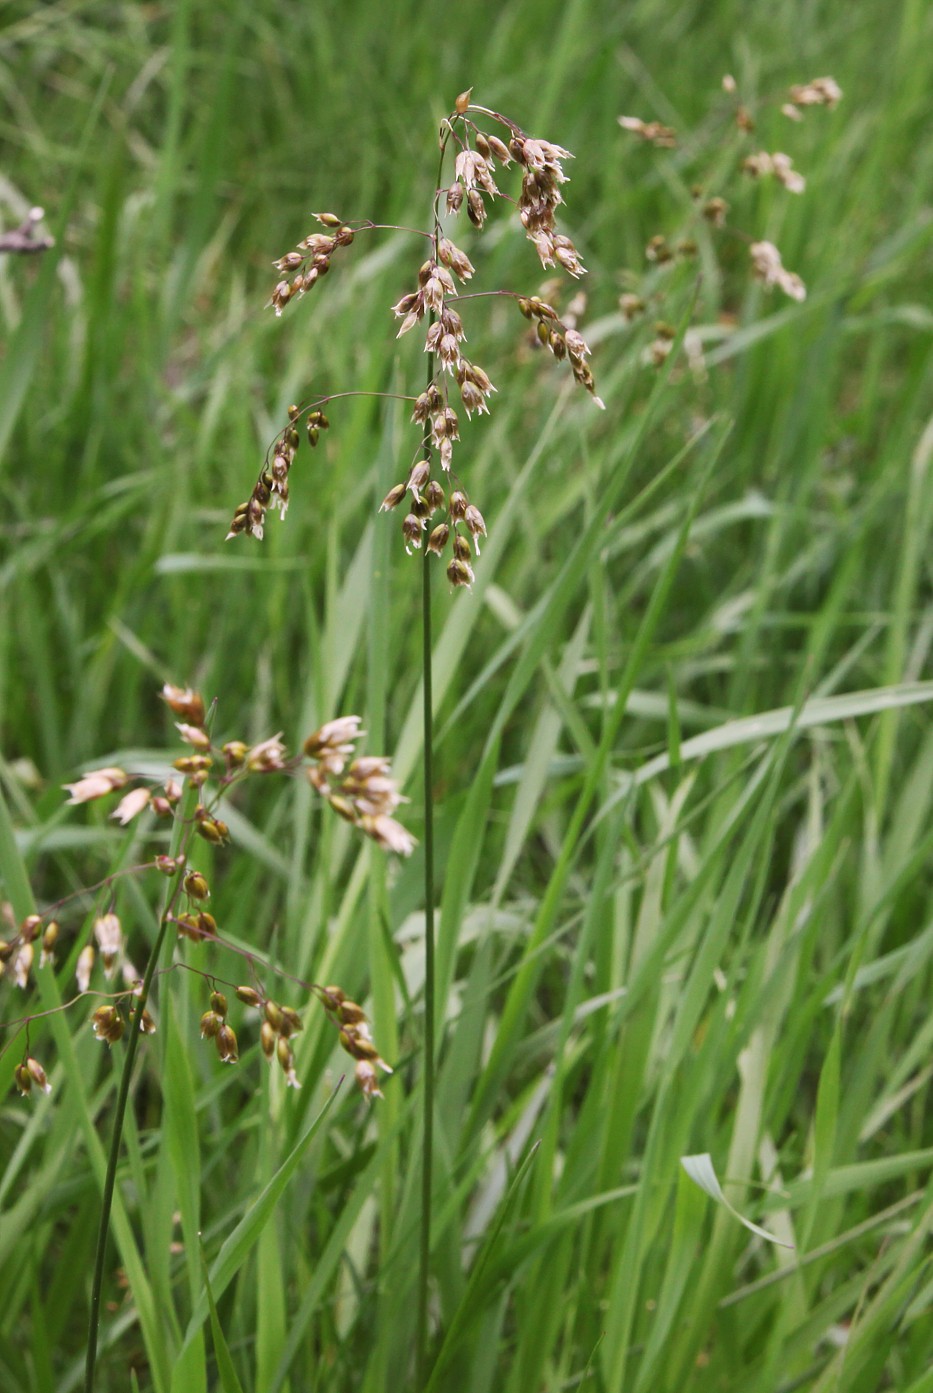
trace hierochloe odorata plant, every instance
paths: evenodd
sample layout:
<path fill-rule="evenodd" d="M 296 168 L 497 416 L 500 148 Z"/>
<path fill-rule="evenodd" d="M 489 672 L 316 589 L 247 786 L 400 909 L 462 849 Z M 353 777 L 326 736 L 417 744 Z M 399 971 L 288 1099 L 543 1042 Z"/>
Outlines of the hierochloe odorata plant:
<path fill-rule="evenodd" d="M 482 230 L 495 203 L 508 204 L 544 268 L 560 269 L 576 280 L 586 271 L 572 239 L 557 225 L 570 152 L 550 141 L 532 136 L 511 118 L 471 101 L 471 89 L 461 94 L 439 128 L 439 162 L 425 230 L 418 233 L 425 253 L 411 284 L 391 308 L 400 338 L 416 330 L 423 332 L 427 371 L 423 389 L 404 396 L 421 439 L 381 504 L 381 511 L 402 513 L 401 533 L 407 554 L 423 548 L 422 590 L 425 969 L 422 1068 L 422 1148 L 420 1249 L 415 1384 L 423 1387 L 428 1367 L 428 1301 L 432 1192 L 435 1049 L 435 994 L 431 558 L 449 556 L 445 572 L 452 588 L 470 587 L 474 580 L 473 562 L 488 531 L 485 518 L 454 465 L 463 411 L 467 416 L 488 414 L 495 387 L 486 369 L 465 354 L 465 318 L 472 302 L 488 296 L 509 300 L 530 325 L 537 342 L 571 372 L 573 380 L 602 408 L 587 359 L 591 350 L 576 326 L 576 309 L 561 316 L 548 297 L 506 289 L 464 291 L 476 268 L 462 243 Z M 347 396 L 368 395 L 351 390 L 319 394 L 288 410 L 288 421 L 271 445 L 251 495 L 234 513 L 228 537 L 246 533 L 261 539 L 268 510 L 287 512 L 290 470 L 305 433 L 312 448 L 330 424 L 325 408 Z M 273 264 L 280 275 L 270 300 L 277 315 L 312 291 L 359 237 L 388 229 L 386 225 L 324 212 L 315 215 L 319 227 Z M 447 232 L 460 221 L 456 242 Z"/>
<path fill-rule="evenodd" d="M 99 1042 L 124 1051 L 110 1150 L 103 1187 L 86 1356 L 85 1393 L 93 1393 L 108 1230 L 133 1066 L 140 1037 L 154 1033 L 158 1024 L 149 1007 L 152 984 L 183 968 L 204 980 L 206 1007 L 199 1022 L 202 1039 L 212 1042 L 221 1063 L 236 1064 L 239 1054 L 237 1035 L 228 1015 L 227 989 L 246 1010 L 246 1028 L 256 1029 L 263 1056 L 282 1071 L 287 1087 L 300 1088 L 292 1040 L 303 1028 L 302 1007 L 311 1000 L 322 1008 L 343 1049 L 354 1061 L 355 1080 L 367 1099 L 381 1096 L 378 1072 L 393 1073 L 373 1042 L 366 1014 L 339 986 L 303 981 L 266 956 L 262 942 L 245 947 L 224 938 L 222 904 L 215 907 L 208 877 L 197 865 L 196 846 L 226 847 L 231 837 L 223 812 L 245 781 L 268 776 L 304 777 L 330 809 L 386 851 L 408 856 L 415 840 L 393 815 L 403 801 L 385 757 L 357 755 L 356 745 L 363 735 L 360 716 L 332 719 L 306 738 L 299 753 L 290 755 L 278 734 L 254 744 L 235 738 L 218 744 L 211 733 L 212 715 L 198 691 L 165 684 L 161 696 L 177 719 L 175 728 L 188 750 L 172 760 L 169 776 L 155 780 L 114 765 L 90 770 L 65 789 L 73 806 L 121 797 L 109 816 L 124 827 L 145 814 L 151 821 L 148 831 L 165 844 L 164 826 L 170 829 L 169 848 L 115 872 L 16 923 L 7 921 L 0 943 L 0 975 L 24 991 L 31 985 L 36 958 L 43 966 L 52 965 L 71 926 L 82 945 L 75 958 L 75 993 L 52 1010 L 59 1011 L 96 1002 L 88 1022 Z M 163 884 L 152 947 L 141 973 L 130 955 L 136 945 L 126 931 L 120 902 L 127 879 L 154 878 Z M 50 1011 L 33 1011 L 2 1023 L 11 1034 L 9 1049 L 21 1033 L 24 1047 L 13 1080 L 22 1096 L 53 1091 L 45 1064 L 31 1053 L 30 1026 Z M 243 966 L 238 978 L 225 978 L 190 963 L 182 949 L 188 939 L 239 958 Z M 282 981 L 297 1004 L 282 1003 L 268 988 L 273 977 Z M 173 938 L 178 947 L 165 951 Z"/>

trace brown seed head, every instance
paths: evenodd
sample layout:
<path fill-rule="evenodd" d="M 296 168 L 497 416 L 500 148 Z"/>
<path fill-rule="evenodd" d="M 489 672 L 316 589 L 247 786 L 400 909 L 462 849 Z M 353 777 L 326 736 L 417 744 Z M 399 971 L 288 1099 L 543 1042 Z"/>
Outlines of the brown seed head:
<path fill-rule="evenodd" d="M 200 1020 L 200 1032 L 202 1038 L 214 1038 L 217 1034 L 223 1024 L 223 1017 L 211 1010 L 203 1014 Z"/>
<path fill-rule="evenodd" d="M 25 1068 L 32 1081 L 46 1094 L 52 1093 L 52 1086 L 48 1079 L 45 1071 L 42 1065 L 34 1058 L 30 1056 L 25 1061 Z"/>
<path fill-rule="evenodd" d="M 450 536 L 450 526 L 446 523 L 442 523 L 433 530 L 430 535 L 427 544 L 427 551 L 439 556 L 442 555 Z"/>
<path fill-rule="evenodd" d="M 443 264 L 451 269 L 461 281 L 469 280 L 473 275 L 475 269 L 466 254 L 448 239 L 441 237 L 438 241 L 438 257 Z"/>
<path fill-rule="evenodd" d="M 194 941 L 200 941 L 204 936 L 201 929 L 200 922 L 201 916 L 186 912 L 177 916 L 175 921 L 179 936 L 188 938 Z"/>
<path fill-rule="evenodd" d="M 357 812 L 353 801 L 331 791 L 328 796 L 328 800 L 333 810 L 344 820 L 351 823 L 355 823 L 357 819 Z"/>
<path fill-rule="evenodd" d="M 661 234 L 657 234 L 648 241 L 645 254 L 647 259 L 658 264 L 663 264 L 672 260 L 674 254 L 669 247 L 666 238 Z"/>
<path fill-rule="evenodd" d="M 355 1079 L 365 1098 L 370 1101 L 373 1097 L 383 1098 L 384 1096 L 378 1085 L 378 1075 L 375 1066 L 369 1061 L 358 1061 L 355 1067 Z"/>
<path fill-rule="evenodd" d="M 214 763 L 210 757 L 199 753 L 180 757 L 173 762 L 173 767 L 179 772 L 192 777 L 207 773 Z"/>
<path fill-rule="evenodd" d="M 281 1009 L 281 1017 L 280 1034 L 287 1038 L 303 1030 L 303 1023 L 298 1011 L 284 1005 Z"/>
<path fill-rule="evenodd" d="M 445 494 L 442 485 L 436 480 L 431 480 L 428 485 L 425 491 L 424 498 L 429 510 L 429 516 L 445 505 Z"/>
<path fill-rule="evenodd" d="M 431 465 L 427 460 L 419 461 L 412 469 L 407 480 L 406 488 L 411 491 L 413 495 L 418 495 L 430 477 Z"/>
<path fill-rule="evenodd" d="M 618 119 L 620 125 L 625 129 L 632 132 L 640 137 L 646 142 L 660 148 L 673 148 L 677 145 L 676 131 L 658 122 L 646 122 L 637 117 L 621 116 Z"/>
<path fill-rule="evenodd" d="M 469 564 L 465 561 L 455 557 L 449 564 L 446 571 L 448 579 L 454 588 L 466 587 L 470 588 L 475 580 L 475 576 Z"/>
<path fill-rule="evenodd" d="M 424 521 L 417 516 L 414 512 L 410 512 L 403 521 L 402 532 L 406 545 L 406 550 L 410 554 L 412 548 L 420 548 L 422 540 L 422 531 L 424 527 Z"/>
<path fill-rule="evenodd" d="M 210 897 L 210 890 L 205 875 L 195 870 L 190 870 L 184 878 L 183 885 L 186 894 L 191 898 L 197 900 L 205 900 Z"/>
<path fill-rule="evenodd" d="M 97 1008 L 92 1014 L 91 1019 L 95 1036 L 111 1046 L 121 1038 L 125 1029 L 125 1023 L 123 1017 L 115 1006 L 108 1004 Z"/>
<path fill-rule="evenodd" d="M 724 226 L 729 204 L 719 196 L 708 199 L 705 203 L 702 210 L 704 218 L 714 227 L 720 227 Z"/>
<path fill-rule="evenodd" d="M 174 713 L 184 721 L 198 727 L 203 727 L 205 718 L 205 705 L 203 699 L 199 693 L 190 688 L 182 688 L 166 683 L 163 687 L 160 695 Z"/>
<path fill-rule="evenodd" d="M 482 513 L 474 505 L 468 504 L 464 514 L 465 523 L 475 542 L 481 534 L 484 538 L 488 534 Z M 479 548 L 477 544 L 476 551 L 479 556 Z"/>
<path fill-rule="evenodd" d="M 123 770 L 115 767 L 109 767 L 86 773 L 75 783 L 62 786 L 70 795 L 66 802 L 70 804 L 77 804 L 95 800 L 121 788 L 128 782 L 128 776 Z"/>
<path fill-rule="evenodd" d="M 337 1019 L 343 1026 L 357 1026 L 367 1021 L 366 1014 L 357 1003 L 344 998 L 336 1012 Z"/>
<path fill-rule="evenodd" d="M 791 87 L 789 93 L 791 102 L 798 106 L 824 105 L 831 110 L 841 100 L 843 93 L 834 79 L 828 76 L 812 80 L 808 83 Z"/>
<path fill-rule="evenodd" d="M 503 166 L 507 166 L 511 161 L 511 156 L 508 148 L 500 138 L 494 135 L 487 136 L 487 143 L 491 153 Z"/>
<path fill-rule="evenodd" d="M 278 1036 L 273 1026 L 267 1021 L 263 1021 L 260 1030 L 260 1042 L 263 1053 L 269 1061 L 275 1052 Z"/>
<path fill-rule="evenodd" d="M 23 919 L 19 927 L 19 937 L 25 943 L 33 943 L 39 935 L 42 923 L 41 917 L 37 914 L 30 914 Z"/>
<path fill-rule="evenodd" d="M 207 816 L 198 820 L 196 830 L 201 837 L 210 843 L 216 845 L 225 845 L 229 840 L 229 828 L 225 822 L 210 816 Z"/>
<path fill-rule="evenodd" d="M 380 506 L 380 511 L 389 511 L 395 509 L 405 496 L 408 488 L 407 483 L 400 483 L 392 487 Z"/>
<path fill-rule="evenodd" d="M 486 220 L 486 207 L 480 191 L 474 188 L 467 192 L 467 206 L 468 216 L 472 224 L 481 230 Z"/>
<path fill-rule="evenodd" d="M 223 1021 L 214 1037 L 217 1051 L 222 1062 L 237 1063 L 238 1057 L 237 1039 L 233 1029 Z"/>

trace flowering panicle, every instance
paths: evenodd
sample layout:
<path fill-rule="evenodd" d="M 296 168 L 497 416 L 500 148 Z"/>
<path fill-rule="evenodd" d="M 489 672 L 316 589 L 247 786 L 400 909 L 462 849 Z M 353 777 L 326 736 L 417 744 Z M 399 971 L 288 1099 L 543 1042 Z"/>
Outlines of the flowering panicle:
<path fill-rule="evenodd" d="M 175 774 L 184 776 L 198 795 L 183 824 L 181 845 L 171 856 L 163 851 L 131 870 L 137 873 L 155 872 L 175 882 L 165 919 L 182 939 L 226 947 L 208 905 L 212 900 L 209 878 L 188 859 L 194 837 L 220 849 L 230 842 L 230 828 L 219 812 L 220 801 L 249 776 L 277 774 L 296 776 L 303 771 L 333 811 L 386 851 L 408 857 L 417 842 L 394 815 L 404 800 L 393 778 L 388 757 L 357 754 L 357 744 L 363 735 L 360 716 L 350 715 L 327 722 L 305 741 L 303 753 L 290 754 L 279 733 L 253 744 L 235 738 L 217 746 L 208 727 L 208 708 L 199 692 L 166 683 L 160 695 L 176 719 L 176 730 L 188 751 L 172 761 L 173 774 L 156 786 L 121 768 L 105 766 L 64 787 L 71 804 L 93 802 L 118 793 L 122 795 L 111 816 L 125 827 L 147 809 L 161 817 L 180 817 L 182 786 Z M 155 1031 L 153 1017 L 134 1000 L 142 990 L 141 978 L 127 955 L 125 926 L 112 901 L 94 913 L 74 965 L 79 996 L 90 992 L 98 962 L 105 984 L 121 975 L 125 989 L 109 993 L 110 999 L 95 1009 L 90 1019 L 96 1038 L 114 1046 L 137 1019 L 142 1033 Z M 0 977 L 8 976 L 20 989 L 28 986 L 39 945 L 43 965 L 53 960 L 59 933 L 59 922 L 49 913 L 29 915 L 13 929 L 12 913 L 5 914 L 10 927 L 0 942 Z M 267 1022 L 277 1023 L 272 1048 L 290 1086 L 299 1087 L 288 1037 L 300 1028 L 300 1019 L 288 1008 L 267 1004 Z M 222 1062 L 235 1062 L 238 1052 L 235 1032 L 227 1021 L 223 995 L 216 992 L 201 1022 L 202 1035 L 213 1038 Z M 22 1093 L 40 1081 L 25 1059 L 16 1078 Z M 464 527 L 478 529 L 482 519 L 453 500 Z M 114 885 L 114 876 L 102 882 L 102 888 Z M 131 997 L 128 1009 L 120 1005 L 123 997 Z"/>
<path fill-rule="evenodd" d="M 476 274 L 472 260 L 440 224 L 442 207 L 452 219 L 464 210 L 473 229 L 482 229 L 493 201 L 503 199 L 516 207 L 519 220 L 543 267 L 558 267 L 577 279 L 585 269 L 573 240 L 557 224 L 569 151 L 551 142 L 533 137 L 508 117 L 472 103 L 468 92 L 461 94 L 440 130 L 441 164 L 450 148 L 454 151 L 451 183 L 435 190 L 432 230 L 425 234 L 430 250 L 418 269 L 416 282 L 392 307 L 399 339 L 422 325 L 430 365 L 428 385 L 413 401 L 412 421 L 422 428 L 423 454 L 387 494 L 380 509 L 391 512 L 407 499 L 400 526 L 407 553 L 422 549 L 436 555 L 454 552 L 446 572 L 453 587 L 471 585 L 476 536 L 485 534 L 485 524 L 474 527 L 450 508 L 454 496 L 466 497 L 462 484 L 451 478 L 454 447 L 460 439 L 460 411 L 469 417 L 488 414 L 494 385 L 484 368 L 465 355 L 466 334 L 461 310 L 467 296 L 460 288 Z M 245 532 L 261 539 L 267 508 L 275 507 L 284 515 L 288 497 L 288 474 L 300 441 L 299 418 L 303 417 L 313 437 L 327 422 L 320 409 L 334 398 L 321 396 L 311 408 L 289 408 L 289 424 L 275 442 L 249 499 L 237 508 L 227 537 Z M 373 222 L 344 223 L 335 214 L 317 215 L 327 231 L 314 234 L 275 264 L 289 279 L 280 280 L 272 301 L 278 313 L 289 298 L 302 295 L 326 270 L 334 250 L 362 232 L 377 230 Z M 558 361 L 568 361 L 573 377 L 602 407 L 586 357 L 590 351 L 575 326 L 550 311 L 550 322 L 541 328 L 541 339 Z M 501 191 L 496 175 L 513 168 L 521 173 L 517 199 Z M 542 303 L 535 297 L 513 296 L 522 307 Z M 441 477 L 433 477 L 435 459 L 440 462 Z M 482 517 L 471 504 L 473 521 Z"/>
<path fill-rule="evenodd" d="M 785 269 L 777 246 L 727 226 L 728 202 L 718 193 L 711 193 L 699 182 L 692 189 L 694 205 L 693 220 L 743 240 L 749 247 L 752 275 L 769 290 L 776 288 L 795 301 L 805 300 L 807 290 L 800 276 Z M 697 255 L 697 242 L 692 235 L 671 241 L 664 233 L 656 233 L 647 240 L 644 257 L 651 267 L 639 294 L 628 288 L 618 302 L 625 322 L 630 324 L 644 313 L 650 299 L 661 300 L 661 293 L 655 288 L 661 279 L 658 272 Z M 793 157 L 782 150 L 745 149 L 738 155 L 738 171 L 756 180 L 773 179 L 790 194 L 801 195 L 806 191 L 806 178 L 794 165 Z M 796 122 L 802 119 L 802 109 L 814 106 L 834 107 L 843 95 L 834 79 L 827 77 L 791 87 L 781 111 Z M 739 145 L 743 146 L 756 127 L 750 104 L 740 100 L 736 79 L 728 73 L 722 80 L 722 89 L 728 98 Z M 624 115 L 617 118 L 621 127 L 646 143 L 668 149 L 677 144 L 675 132 L 661 123 Z M 642 352 L 643 361 L 658 367 L 668 358 L 675 335 L 668 324 L 657 325 L 654 339 Z M 684 339 L 685 350 L 694 367 L 703 370 L 702 350 L 696 337 Z M 629 277 L 637 287 L 641 278 Z"/>

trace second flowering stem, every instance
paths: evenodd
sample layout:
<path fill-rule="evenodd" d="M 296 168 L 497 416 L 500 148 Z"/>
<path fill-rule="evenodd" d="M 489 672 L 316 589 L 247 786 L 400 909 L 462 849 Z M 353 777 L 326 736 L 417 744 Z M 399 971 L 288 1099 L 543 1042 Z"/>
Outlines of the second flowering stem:
<path fill-rule="evenodd" d="M 182 878 L 180 870 L 166 886 L 156 938 L 150 953 L 140 990 L 135 1002 L 115 1107 L 111 1142 L 101 1199 L 101 1208 L 91 1295 L 85 1369 L 85 1393 L 94 1393 L 104 1268 L 114 1190 L 123 1137 L 123 1129 L 136 1050 L 141 1030 L 141 1024 L 154 974 L 164 946 L 170 915 L 181 888 Z M 197 804 L 199 792 L 196 786 L 189 784 L 183 801 L 184 815 L 176 820 L 170 854 L 176 858 L 183 851 Z"/>

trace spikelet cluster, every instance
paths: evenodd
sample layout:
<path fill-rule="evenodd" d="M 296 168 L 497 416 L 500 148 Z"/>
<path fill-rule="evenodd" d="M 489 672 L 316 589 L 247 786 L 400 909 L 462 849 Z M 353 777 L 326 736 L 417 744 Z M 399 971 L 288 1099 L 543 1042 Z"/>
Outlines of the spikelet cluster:
<path fill-rule="evenodd" d="M 329 271 L 331 259 L 338 248 L 349 246 L 354 241 L 354 230 L 331 212 L 312 215 L 327 231 L 323 233 L 315 231 L 298 243 L 296 249 L 288 252 L 274 262 L 274 268 L 284 276 L 276 284 L 272 292 L 271 303 L 277 316 L 281 315 L 286 304 L 293 299 L 302 297 Z"/>
<path fill-rule="evenodd" d="M 37 960 L 36 943 L 40 945 L 38 960 L 41 966 L 54 962 L 56 946 L 59 934 L 59 924 L 54 918 L 44 920 L 42 916 L 33 913 L 25 916 L 19 924 L 11 925 L 14 930 L 0 939 L 0 979 L 9 979 L 19 990 L 25 990 L 30 982 L 32 972 Z"/>
<path fill-rule="evenodd" d="M 302 750 L 308 759 L 307 776 L 312 786 L 330 805 L 338 815 L 355 826 L 384 850 L 405 856 L 410 855 L 416 844 L 415 839 L 392 815 L 405 801 L 392 777 L 390 760 L 381 756 L 354 756 L 355 743 L 363 734 L 359 716 L 346 716 L 327 723 L 305 740 Z"/>
<path fill-rule="evenodd" d="M 26 1055 L 16 1069 L 14 1073 L 14 1083 L 21 1095 L 26 1096 L 31 1092 L 34 1085 L 46 1095 L 50 1094 L 52 1090 L 52 1085 L 48 1079 L 45 1069 L 39 1061 L 32 1056 Z"/>
<path fill-rule="evenodd" d="M 390 1075 L 394 1072 L 380 1055 L 373 1041 L 368 1019 L 360 1006 L 348 998 L 341 988 L 332 985 L 319 989 L 319 995 L 323 1006 L 333 1024 L 338 1028 L 340 1045 L 355 1061 L 355 1074 L 356 1082 L 367 1099 L 383 1096 L 378 1086 L 378 1070 Z"/>

